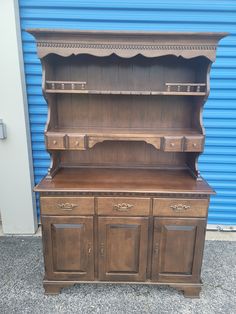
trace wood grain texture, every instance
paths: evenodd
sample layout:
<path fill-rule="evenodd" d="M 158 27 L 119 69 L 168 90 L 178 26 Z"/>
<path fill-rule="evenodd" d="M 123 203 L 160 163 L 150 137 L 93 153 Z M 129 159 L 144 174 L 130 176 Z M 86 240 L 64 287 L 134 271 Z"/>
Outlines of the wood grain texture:
<path fill-rule="evenodd" d="M 153 214 L 154 216 L 175 217 L 207 217 L 207 212 L 209 203 L 209 199 L 181 199 L 175 198 L 177 199 L 163 198 L 155 198 L 153 201 Z"/>
<path fill-rule="evenodd" d="M 150 199 L 146 198 L 128 198 L 122 197 L 124 198 L 112 197 L 102 197 L 97 199 L 97 201 L 98 215 L 119 216 L 148 216 L 150 212 Z"/>
<path fill-rule="evenodd" d="M 168 218 L 155 218 L 154 223 L 153 257 L 152 266 L 152 279 L 161 282 L 200 282 L 200 274 L 205 234 L 206 219 L 202 219 L 178 218 L 180 219 Z"/>
<path fill-rule="evenodd" d="M 81 279 L 88 280 L 92 280 L 94 277 L 94 263 L 93 240 L 93 217 L 84 217 L 72 216 L 68 217 L 54 216 L 42 216 L 43 234 L 43 239 L 45 262 L 45 273 L 47 279 L 54 279 L 61 280 L 66 279 L 77 280 Z"/>
<path fill-rule="evenodd" d="M 52 180 L 42 180 L 35 189 L 35 191 L 40 192 L 48 191 L 53 192 L 64 192 L 62 191 L 73 192 L 87 191 L 94 192 L 126 192 L 131 193 L 135 192 L 146 193 L 171 193 L 176 194 L 180 193 L 193 194 L 213 194 L 214 192 L 204 180 L 200 181 L 196 181 L 189 173 L 188 170 L 176 170 L 142 169 L 130 169 L 96 168 L 62 168 Z"/>
<path fill-rule="evenodd" d="M 48 106 L 48 117 L 45 130 L 45 143 L 52 160 L 46 176 L 33 190 L 41 193 L 41 213 L 45 267 L 44 289 L 46 294 L 58 294 L 61 288 L 81 282 L 103 282 L 169 285 L 183 291 L 186 297 L 198 298 L 202 284 L 200 278 L 209 196 L 215 193 L 199 174 L 198 159 L 204 148 L 205 134 L 202 117 L 203 108 L 210 91 L 210 74 L 211 64 L 215 60 L 217 43 L 228 33 L 85 31 L 29 29 L 36 39 L 38 55 L 42 62 L 42 91 Z"/>
<path fill-rule="evenodd" d="M 160 282 L 146 281 L 145 284 L 147 285 L 154 286 L 169 286 L 178 290 L 183 291 L 185 297 L 188 298 L 199 298 L 199 295 L 201 291 L 202 283 L 173 283 L 175 282 L 168 283 Z M 81 280 L 79 281 L 73 280 L 75 281 L 69 280 L 59 280 L 56 281 L 44 279 L 43 282 L 44 287 L 46 296 L 47 295 L 55 295 L 59 294 L 62 288 L 66 288 L 72 286 L 76 284 L 91 284 L 91 281 L 85 281 Z M 94 280 L 93 283 L 101 285 L 102 284 L 117 284 L 121 285 L 122 284 L 143 285 L 144 283 L 139 281 L 102 281 Z"/>
<path fill-rule="evenodd" d="M 208 32 L 161 32 L 111 31 L 58 30 L 42 29 L 27 29 L 27 31 L 35 36 L 37 43 L 38 56 L 42 58 L 49 54 L 55 53 L 65 57 L 75 54 L 81 54 L 86 53 L 97 56 L 102 57 L 110 55 L 114 53 L 119 56 L 125 58 L 130 58 L 140 54 L 146 57 L 158 57 L 169 54 L 186 58 L 193 58 L 199 56 L 204 56 L 214 62 L 216 54 L 216 46 L 219 40 L 229 33 L 221 32 L 216 33 Z"/>
<path fill-rule="evenodd" d="M 99 217 L 99 280 L 112 280 L 145 281 L 146 277 L 147 257 L 147 248 L 146 244 L 148 239 L 148 218 L 142 217 L 137 218 L 131 217 L 122 218 L 116 217 L 108 218 L 110 217 Z"/>
<path fill-rule="evenodd" d="M 93 215 L 94 213 L 94 198 L 92 197 L 41 197 L 40 200 L 41 210 L 41 214 L 44 215 L 64 215 L 68 216 L 73 215 L 71 216 L 78 215 Z"/>

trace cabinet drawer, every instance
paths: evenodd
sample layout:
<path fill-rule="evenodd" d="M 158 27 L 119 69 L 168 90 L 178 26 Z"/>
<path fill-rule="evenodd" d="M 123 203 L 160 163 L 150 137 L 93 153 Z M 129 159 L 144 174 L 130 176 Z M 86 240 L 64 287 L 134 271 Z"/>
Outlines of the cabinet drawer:
<path fill-rule="evenodd" d="M 66 145 L 65 140 L 65 135 L 59 134 L 47 134 L 46 136 L 45 134 L 47 148 L 50 149 L 65 149 Z"/>
<path fill-rule="evenodd" d="M 156 198 L 153 202 L 153 215 L 158 216 L 171 216 L 192 217 L 206 217 L 207 215 L 208 203 L 208 199 L 171 199 L 159 198 L 161 199 Z"/>
<path fill-rule="evenodd" d="M 97 202 L 98 210 L 98 214 L 103 215 L 128 216 L 145 216 L 149 215 L 150 207 L 150 199 L 148 198 L 122 198 L 100 197 L 102 198 L 98 198 Z"/>
<path fill-rule="evenodd" d="M 70 135 L 69 133 L 68 137 L 68 141 L 69 149 L 78 150 L 84 150 L 85 148 L 85 136 L 83 135 Z"/>
<path fill-rule="evenodd" d="M 185 137 L 185 140 L 184 151 L 191 152 L 200 152 L 204 149 L 203 148 L 204 137 L 200 136 L 188 136 L 190 137 Z"/>
<path fill-rule="evenodd" d="M 183 137 L 167 136 L 165 136 L 164 139 L 164 145 L 163 149 L 164 151 L 177 152 L 182 151 L 182 143 Z"/>
<path fill-rule="evenodd" d="M 41 197 L 40 199 L 41 207 L 41 211 L 42 215 L 78 215 L 76 214 L 81 215 L 94 214 L 94 198 L 92 197 Z"/>

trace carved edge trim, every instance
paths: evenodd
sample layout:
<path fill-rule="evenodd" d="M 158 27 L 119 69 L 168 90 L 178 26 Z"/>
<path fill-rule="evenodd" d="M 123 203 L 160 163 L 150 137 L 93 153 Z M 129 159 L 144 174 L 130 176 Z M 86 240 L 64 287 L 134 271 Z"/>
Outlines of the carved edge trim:
<path fill-rule="evenodd" d="M 37 41 L 38 55 L 41 59 L 52 52 L 65 57 L 69 56 L 73 54 L 75 55 L 83 53 L 87 53 L 96 56 L 108 56 L 113 53 L 121 57 L 128 58 L 133 57 L 140 54 L 146 57 L 157 57 L 165 55 L 170 54 L 177 56 L 181 56 L 188 59 L 193 58 L 199 56 L 203 56 L 207 58 L 213 62 L 215 60 L 217 45 L 215 44 L 185 44 L 181 45 L 179 44 L 175 45 L 171 44 L 148 44 L 108 43 L 91 43 L 83 42 L 85 43 L 78 42 L 42 41 Z"/>
<path fill-rule="evenodd" d="M 41 41 L 37 41 L 37 47 L 48 47 L 63 48 L 67 48 L 100 49 L 111 49 L 128 50 L 132 49 L 151 50 L 216 50 L 217 45 L 200 45 L 202 44 L 196 45 L 161 45 L 139 44 L 119 44 L 113 43 L 109 44 L 99 43 L 88 43 L 66 42 L 57 42 Z"/>
<path fill-rule="evenodd" d="M 173 193 L 164 193 L 166 192 L 160 193 L 147 193 L 117 192 L 63 192 L 60 191 L 56 192 L 39 192 L 42 197 L 45 196 L 57 196 L 61 195 L 66 196 L 72 195 L 77 196 L 91 196 L 96 197 L 105 196 L 132 197 L 136 196 L 135 197 L 139 196 L 140 197 L 144 196 L 151 197 L 165 197 L 176 198 L 197 199 L 208 199 L 210 196 L 210 194 L 197 194 L 177 193 L 179 194 Z"/>
<path fill-rule="evenodd" d="M 94 136 L 91 136 L 87 135 L 88 137 L 88 148 L 91 148 L 95 146 L 96 144 L 101 143 L 107 141 L 143 141 L 153 146 L 157 149 L 159 150 L 161 147 L 161 139 L 162 137 L 151 138 L 133 137 L 132 136 L 130 137 L 124 138 L 126 137 L 121 138 L 120 136 L 117 140 L 115 137 L 110 137 L 110 138 L 107 136 L 103 138 L 98 138 Z"/>

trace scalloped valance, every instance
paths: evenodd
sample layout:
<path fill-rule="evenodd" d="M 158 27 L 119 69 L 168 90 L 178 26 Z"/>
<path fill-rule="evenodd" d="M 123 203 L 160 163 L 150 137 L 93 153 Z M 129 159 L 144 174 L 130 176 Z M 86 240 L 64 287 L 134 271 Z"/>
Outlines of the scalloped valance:
<path fill-rule="evenodd" d="M 146 57 L 157 57 L 167 55 L 174 55 L 178 57 L 191 58 L 203 56 L 214 62 L 216 55 L 216 48 L 219 40 L 227 35 L 227 33 L 210 33 L 170 32 L 138 32 L 116 31 L 83 31 L 61 30 L 33 29 L 26 30 L 36 38 L 38 57 L 42 58 L 52 53 L 67 57 L 71 55 L 88 54 L 101 57 L 108 56 L 112 54 L 125 58 L 133 57 L 140 54 Z"/>

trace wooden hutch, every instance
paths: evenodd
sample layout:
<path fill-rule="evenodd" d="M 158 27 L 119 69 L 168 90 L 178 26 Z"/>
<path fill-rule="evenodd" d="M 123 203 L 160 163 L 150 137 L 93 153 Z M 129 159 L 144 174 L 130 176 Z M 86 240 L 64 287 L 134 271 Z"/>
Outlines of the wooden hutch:
<path fill-rule="evenodd" d="M 42 62 L 43 74 L 42 91 L 48 104 L 48 117 L 45 133 L 45 145 L 51 157 L 51 165 L 45 178 L 36 186 L 35 191 L 40 192 L 41 214 L 45 267 L 44 287 L 46 294 L 58 294 L 61 288 L 79 283 L 141 283 L 171 286 L 184 291 L 185 297 L 198 297 L 202 284 L 200 276 L 206 227 L 209 199 L 214 192 L 200 175 L 197 164 L 198 158 L 204 147 L 205 132 L 202 123 L 202 108 L 209 94 L 209 76 L 211 65 L 215 60 L 217 43 L 227 33 L 122 32 L 114 31 L 82 31 L 30 29 L 30 33 L 36 37 L 38 55 Z"/>

